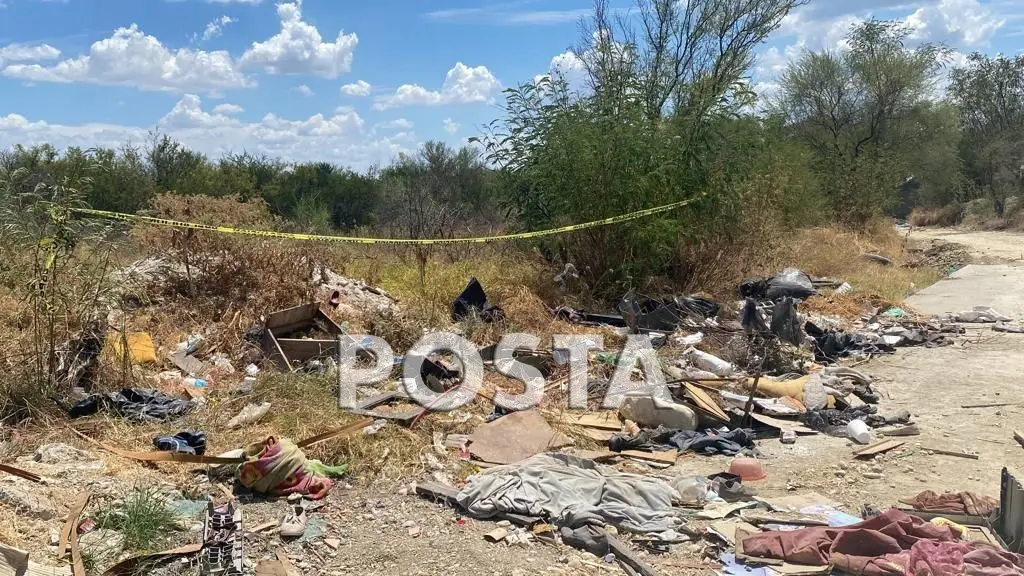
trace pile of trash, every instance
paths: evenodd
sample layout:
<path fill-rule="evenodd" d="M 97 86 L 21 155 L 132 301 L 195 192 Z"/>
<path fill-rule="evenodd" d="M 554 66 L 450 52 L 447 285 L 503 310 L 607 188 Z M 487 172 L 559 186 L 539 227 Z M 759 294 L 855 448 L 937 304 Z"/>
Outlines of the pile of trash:
<path fill-rule="evenodd" d="M 388 311 L 397 310 L 397 300 L 389 294 L 381 289 L 370 285 L 360 280 L 349 278 L 336 273 L 325 266 L 320 266 L 313 275 L 312 282 L 316 287 L 318 300 L 328 304 L 342 313 L 351 314 L 359 312 Z"/>

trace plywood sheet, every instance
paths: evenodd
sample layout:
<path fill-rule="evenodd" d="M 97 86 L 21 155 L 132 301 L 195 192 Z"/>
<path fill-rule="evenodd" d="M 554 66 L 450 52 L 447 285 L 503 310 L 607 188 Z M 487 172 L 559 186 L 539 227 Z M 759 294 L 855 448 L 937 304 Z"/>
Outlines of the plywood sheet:
<path fill-rule="evenodd" d="M 470 453 L 482 461 L 498 464 L 509 464 L 517 462 L 539 453 L 571 445 L 572 439 L 552 429 L 537 410 L 529 410 L 513 413 L 478 427 L 471 436 Z"/>

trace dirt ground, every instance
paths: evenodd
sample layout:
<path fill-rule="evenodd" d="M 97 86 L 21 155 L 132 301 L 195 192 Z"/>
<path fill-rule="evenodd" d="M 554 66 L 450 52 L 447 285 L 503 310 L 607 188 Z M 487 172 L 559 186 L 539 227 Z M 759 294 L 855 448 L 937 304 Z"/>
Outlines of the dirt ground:
<path fill-rule="evenodd" d="M 924 243 L 933 240 L 938 240 L 963 244 L 969 247 L 978 263 L 1011 263 L 1024 261 L 1024 234 L 1004 231 L 979 231 L 937 227 L 933 228 L 915 228 L 910 236 L 915 242 Z"/>
<path fill-rule="evenodd" d="M 1024 335 L 998 334 L 981 324 L 954 346 L 939 348 L 908 348 L 857 367 L 875 377 L 883 397 L 878 409 L 883 416 L 909 410 L 922 435 L 907 438 L 904 446 L 867 462 L 855 460 L 848 440 L 821 435 L 800 437 L 796 444 L 786 445 L 774 439 L 758 441 L 768 479 L 752 484 L 763 497 L 815 491 L 829 497 L 849 513 L 859 514 L 864 504 L 884 509 L 923 490 L 948 491 L 969 490 L 998 498 L 1001 467 L 1024 473 L 1024 449 L 1013 440 L 1013 429 L 1024 430 L 1024 405 L 969 409 L 961 405 L 1020 401 L 1024 387 Z M 324 575 L 447 574 L 451 576 L 569 574 L 621 574 L 619 567 L 565 546 L 491 544 L 482 539 L 495 523 L 461 519 L 455 511 L 411 494 L 407 479 L 360 489 L 341 482 L 312 516 L 322 519 L 324 536 L 307 543 L 286 543 L 272 533 L 246 535 L 245 556 L 254 564 L 283 550 L 299 573 Z M 184 480 L 162 476 L 159 470 L 136 471 L 139 466 L 93 452 L 107 461 L 103 467 L 85 462 L 63 469 L 22 459 L 17 464 L 51 478 L 45 494 L 57 512 L 54 519 L 25 520 L 21 514 L 6 528 L 22 535 L 53 533 L 76 494 L 85 487 L 100 489 L 131 467 L 133 482 L 193 490 L 201 475 Z M 907 304 L 923 313 L 942 313 L 953 307 L 980 304 L 996 306 L 1019 321 L 1024 320 L 1024 296 L 1019 289 L 1024 267 L 1004 266 L 970 266 L 909 299 Z M 967 245 L 982 262 L 1018 260 L 1024 236 L 993 232 L 964 233 L 948 230 L 914 230 L 911 241 L 949 240 Z M 639 550 L 638 555 L 666 574 L 716 574 L 715 566 L 702 560 L 702 542 L 673 545 L 669 554 L 655 555 Z M 684 455 L 671 469 L 648 472 L 664 477 L 703 475 L 727 469 L 731 458 Z M 278 519 L 289 509 L 285 501 L 243 501 L 247 528 Z M 931 453 L 927 447 L 976 454 L 975 460 Z M 30 489 L 23 480 L 1 477 L 0 499 L 4 488 Z M 176 562 L 165 573 L 196 573 L 194 564 Z M 42 562 L 53 562 L 54 547 L 32 556 Z M 998 303 L 976 299 L 998 295 Z M 219 493 L 208 485 L 198 492 Z"/>

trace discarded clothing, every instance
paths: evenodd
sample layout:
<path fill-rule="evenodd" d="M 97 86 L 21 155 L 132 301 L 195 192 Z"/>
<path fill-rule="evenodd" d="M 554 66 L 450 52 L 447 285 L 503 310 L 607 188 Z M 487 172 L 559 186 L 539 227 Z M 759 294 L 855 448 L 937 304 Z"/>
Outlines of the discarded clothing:
<path fill-rule="evenodd" d="M 77 418 L 95 414 L 104 409 L 132 421 L 141 422 L 162 421 L 182 416 L 194 406 L 190 401 L 173 397 L 153 389 L 142 389 L 126 388 L 116 393 L 92 395 L 76 403 L 69 411 L 70 418 Z"/>
<path fill-rule="evenodd" d="M 877 410 L 875 406 L 866 405 L 853 408 L 848 408 L 844 410 L 827 409 L 819 410 L 809 410 L 800 417 L 801 422 L 807 426 L 819 432 L 830 433 L 839 428 L 843 428 L 852 421 L 858 419 L 863 420 L 869 427 L 876 427 L 897 424 L 910 424 L 910 413 L 902 412 L 892 417 L 887 418 L 877 414 Z"/>
<path fill-rule="evenodd" d="M 937 526 L 896 509 L 891 509 L 879 516 L 847 527 L 814 527 L 785 532 L 768 532 L 749 536 L 742 541 L 744 554 L 752 557 L 781 559 L 791 563 L 818 566 L 830 564 L 843 573 L 868 576 L 892 576 L 908 574 L 930 574 L 934 576 L 950 576 L 962 574 L 985 576 L 1024 574 L 1024 556 L 959 542 L 953 528 Z"/>
<path fill-rule="evenodd" d="M 655 430 L 641 430 L 637 435 L 616 434 L 608 442 L 609 451 L 618 452 L 635 449 L 658 451 L 676 449 L 682 452 L 692 451 L 701 454 L 734 456 L 746 449 L 754 449 L 753 434 L 751 430 L 739 428 L 723 433 L 716 433 L 710 430 L 706 432 L 683 430 L 672 430 L 660 427 Z"/>
<path fill-rule="evenodd" d="M 461 294 L 457 297 L 452 306 L 452 316 L 454 321 L 459 321 L 474 313 L 487 323 L 504 318 L 504 312 L 500 307 L 489 304 L 483 288 L 479 281 L 474 277 L 470 281 Z"/>
<path fill-rule="evenodd" d="M 961 492 L 939 494 L 931 490 L 927 490 L 910 499 L 904 499 L 900 501 L 917 510 L 927 512 L 964 514 L 988 517 L 999 508 L 999 502 L 995 499 L 967 491 Z"/>
<path fill-rule="evenodd" d="M 263 442 L 253 444 L 245 449 L 246 461 L 239 467 L 239 481 L 245 486 L 256 492 L 274 495 L 302 494 L 312 499 L 320 499 L 327 495 L 333 483 L 325 476 L 319 472 L 324 472 L 316 464 L 310 465 L 301 449 L 290 440 L 271 437 Z"/>
<path fill-rule="evenodd" d="M 554 524 L 574 528 L 587 524 L 610 524 L 620 529 L 636 533 L 662 532 L 681 526 L 684 520 L 672 511 L 675 490 L 661 479 L 601 470 L 591 461 L 557 453 L 548 453 L 534 456 L 515 464 L 491 468 L 471 477 L 456 498 L 460 506 L 477 518 L 490 518 L 502 512 L 549 518 Z"/>
<path fill-rule="evenodd" d="M 162 436 L 154 438 L 153 442 L 158 450 L 180 453 L 199 455 L 204 455 L 206 448 L 206 436 L 204 432 L 196 432 L 184 431 L 171 436 Z"/>

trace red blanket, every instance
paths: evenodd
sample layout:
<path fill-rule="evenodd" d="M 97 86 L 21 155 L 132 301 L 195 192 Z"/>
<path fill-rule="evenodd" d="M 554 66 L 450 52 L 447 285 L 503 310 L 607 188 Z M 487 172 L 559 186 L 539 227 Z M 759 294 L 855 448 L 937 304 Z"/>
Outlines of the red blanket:
<path fill-rule="evenodd" d="M 868 576 L 949 576 L 966 574 L 973 576 L 1024 576 L 1024 556 L 957 541 L 958 532 L 950 527 L 939 527 L 896 509 L 892 509 L 879 516 L 845 528 L 815 527 L 786 532 L 768 532 L 751 536 L 743 540 L 743 551 L 747 556 L 781 559 L 792 563 L 818 566 L 829 564 L 846 573 Z"/>

